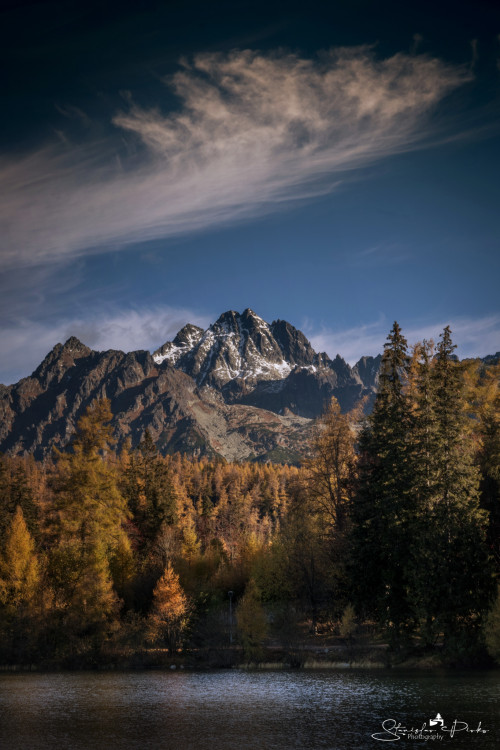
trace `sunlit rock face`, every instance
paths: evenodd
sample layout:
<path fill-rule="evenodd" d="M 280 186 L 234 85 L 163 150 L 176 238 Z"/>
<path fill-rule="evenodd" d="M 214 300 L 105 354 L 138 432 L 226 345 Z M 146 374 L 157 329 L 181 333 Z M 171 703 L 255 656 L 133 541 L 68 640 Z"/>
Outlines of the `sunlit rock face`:
<path fill-rule="evenodd" d="M 0 450 L 15 455 L 31 453 L 40 458 L 50 455 L 54 447 L 63 447 L 70 442 L 79 418 L 94 398 L 108 397 L 111 402 L 114 432 L 118 447 L 128 441 L 132 446 L 138 445 L 147 428 L 162 453 L 181 451 L 191 455 L 218 455 L 230 460 L 272 460 L 297 462 L 306 452 L 307 439 L 313 420 L 320 415 L 331 398 L 335 396 L 344 410 L 351 408 L 359 398 L 367 396 L 368 409 L 376 391 L 380 358 L 363 357 L 352 369 L 339 355 L 332 360 L 324 353 L 316 353 L 304 334 L 285 321 L 277 320 L 269 324 L 248 308 L 242 313 L 226 311 L 206 331 L 189 323 L 174 338 L 154 352 L 93 351 L 73 336 L 64 345 L 57 344 L 31 376 L 9 387 L 0 386 Z"/>

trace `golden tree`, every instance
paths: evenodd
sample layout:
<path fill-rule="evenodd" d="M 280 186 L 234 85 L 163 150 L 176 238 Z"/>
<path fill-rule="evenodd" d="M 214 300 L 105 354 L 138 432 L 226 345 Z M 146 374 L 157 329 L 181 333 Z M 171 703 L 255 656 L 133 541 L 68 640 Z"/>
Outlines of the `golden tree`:
<path fill-rule="evenodd" d="M 167 647 L 170 654 L 176 653 L 181 644 L 183 635 L 189 622 L 190 604 L 180 584 L 178 576 L 169 562 L 162 576 L 155 587 L 153 595 L 153 605 L 149 620 L 150 628 L 150 634 L 153 640 L 163 642 Z"/>
<path fill-rule="evenodd" d="M 112 417 L 109 400 L 101 399 L 93 402 L 79 421 L 71 452 L 57 454 L 57 464 L 53 482 L 58 544 L 51 552 L 51 573 L 56 592 L 56 604 L 61 618 L 60 629 L 91 639 L 94 648 L 98 648 L 110 631 L 109 627 L 118 615 L 118 600 L 112 586 L 109 564 L 124 538 L 123 526 L 128 514 L 125 498 L 119 492 L 117 472 L 109 446 L 112 441 L 110 423 Z"/>
<path fill-rule="evenodd" d="M 13 611 L 23 608 L 31 608 L 36 597 L 40 581 L 40 574 L 38 558 L 35 549 L 34 541 L 29 532 L 24 519 L 22 509 L 18 506 L 8 531 L 4 554 L 0 560 L 0 602 Z"/>
<path fill-rule="evenodd" d="M 37 639 L 40 608 L 42 597 L 40 566 L 34 543 L 26 524 L 21 507 L 18 506 L 7 533 L 4 552 L 0 559 L 0 641 L 7 652 L 6 656 L 22 660 L 27 649 L 30 654 Z"/>
<path fill-rule="evenodd" d="M 341 532 L 345 529 L 349 504 L 351 500 L 356 473 L 357 456 L 355 450 L 356 428 L 362 416 L 362 403 L 347 414 L 342 414 L 337 400 L 333 397 L 326 411 L 319 421 L 312 443 L 312 458 L 307 461 L 306 466 L 307 471 L 306 480 L 309 495 L 317 507 L 325 516 L 329 524 Z"/>

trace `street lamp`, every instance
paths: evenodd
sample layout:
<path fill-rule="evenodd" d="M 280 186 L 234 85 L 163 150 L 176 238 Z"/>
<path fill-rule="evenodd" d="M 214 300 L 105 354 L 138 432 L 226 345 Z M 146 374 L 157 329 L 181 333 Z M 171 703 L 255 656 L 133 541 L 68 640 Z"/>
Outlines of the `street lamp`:
<path fill-rule="evenodd" d="M 229 634 L 230 644 L 231 646 L 233 641 L 232 634 L 232 601 L 233 593 L 234 593 L 231 589 L 229 592 L 228 590 L 229 602 Z"/>

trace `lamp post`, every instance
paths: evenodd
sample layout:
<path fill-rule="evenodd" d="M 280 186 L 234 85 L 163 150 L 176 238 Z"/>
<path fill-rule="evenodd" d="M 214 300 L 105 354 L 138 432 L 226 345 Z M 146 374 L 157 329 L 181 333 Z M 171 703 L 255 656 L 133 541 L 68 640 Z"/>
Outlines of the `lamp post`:
<path fill-rule="evenodd" d="M 233 593 L 234 593 L 231 589 L 229 592 L 228 590 L 229 602 L 229 636 L 230 644 L 231 646 L 233 641 L 232 634 L 232 601 Z"/>

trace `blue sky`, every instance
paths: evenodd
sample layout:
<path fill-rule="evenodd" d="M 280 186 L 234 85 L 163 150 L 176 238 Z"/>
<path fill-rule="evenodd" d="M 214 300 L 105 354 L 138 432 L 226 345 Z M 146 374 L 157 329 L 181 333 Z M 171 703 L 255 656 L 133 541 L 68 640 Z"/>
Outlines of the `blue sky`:
<path fill-rule="evenodd" d="M 284 318 L 305 332 L 317 349 L 355 361 L 364 354 L 377 355 L 395 318 L 411 342 L 436 336 L 449 323 L 461 356 L 480 356 L 500 350 L 500 312 L 498 299 L 500 218 L 500 11 L 496 3 L 483 0 L 459 3 L 265 2 L 22 3 L 4 3 L 0 21 L 7 116 L 0 121 L 0 382 L 9 383 L 29 374 L 54 344 L 74 334 L 93 348 L 156 349 L 188 321 L 207 327 L 225 310 L 251 308 L 268 321 Z"/>

